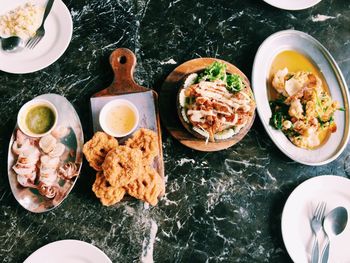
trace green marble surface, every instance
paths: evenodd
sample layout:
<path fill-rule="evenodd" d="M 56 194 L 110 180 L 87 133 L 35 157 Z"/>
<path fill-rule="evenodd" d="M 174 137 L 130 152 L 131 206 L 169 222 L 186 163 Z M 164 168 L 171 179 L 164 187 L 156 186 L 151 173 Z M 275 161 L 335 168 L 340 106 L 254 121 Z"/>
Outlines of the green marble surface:
<path fill-rule="evenodd" d="M 324 0 L 314 7 L 301 11 L 286 11 L 277 9 L 260 0 L 233 1 L 145 0 L 64 0 L 73 18 L 74 29 L 72 41 L 63 56 L 51 66 L 35 73 L 19 75 L 0 72 L 0 162 L 0 262 L 22 262 L 35 250 L 53 241 L 65 239 L 78 239 L 91 243 L 104 251 L 113 262 L 140 262 L 143 255 L 153 252 L 153 262 L 291 262 L 283 243 L 280 228 L 281 214 L 286 199 L 294 188 L 309 177 L 331 174 L 349 177 L 349 146 L 335 162 L 319 167 L 310 167 L 293 162 L 280 152 L 265 132 L 258 117 L 247 136 L 234 147 L 216 153 L 203 153 L 188 149 L 177 142 L 163 128 L 163 145 L 167 187 L 167 192 L 157 207 L 149 207 L 136 200 L 125 201 L 113 207 L 103 207 L 91 191 L 94 173 L 85 162 L 78 182 L 66 200 L 55 210 L 42 214 L 33 214 L 21 208 L 12 195 L 7 176 L 7 159 L 9 138 L 16 122 L 17 111 L 26 101 L 45 93 L 56 93 L 64 96 L 73 104 L 81 119 L 87 140 L 91 137 L 92 128 L 89 112 L 89 99 L 92 94 L 108 86 L 114 76 L 108 62 L 108 56 L 117 47 L 127 47 L 137 55 L 138 63 L 134 77 L 140 85 L 153 88 L 158 91 L 167 75 L 178 65 L 190 59 L 200 57 L 216 57 L 233 63 L 250 78 L 254 56 L 261 42 L 272 33 L 286 29 L 294 29 L 306 32 L 320 41 L 331 53 L 340 67 L 349 86 L 350 79 L 350 2 L 340 0 Z M 157 229 L 156 238 L 148 244 L 156 225 Z"/>

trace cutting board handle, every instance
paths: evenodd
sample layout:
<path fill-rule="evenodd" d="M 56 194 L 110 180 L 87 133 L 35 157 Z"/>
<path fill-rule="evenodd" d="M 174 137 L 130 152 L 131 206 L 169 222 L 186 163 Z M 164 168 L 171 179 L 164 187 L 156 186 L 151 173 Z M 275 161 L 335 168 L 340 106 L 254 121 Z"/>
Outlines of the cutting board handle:
<path fill-rule="evenodd" d="M 138 85 L 134 80 L 133 76 L 136 63 L 136 57 L 134 53 L 130 50 L 126 48 L 117 48 L 110 56 L 110 63 L 114 72 L 114 81 L 108 89 L 110 94 L 121 94 L 146 91 L 147 89 L 143 87 Z"/>

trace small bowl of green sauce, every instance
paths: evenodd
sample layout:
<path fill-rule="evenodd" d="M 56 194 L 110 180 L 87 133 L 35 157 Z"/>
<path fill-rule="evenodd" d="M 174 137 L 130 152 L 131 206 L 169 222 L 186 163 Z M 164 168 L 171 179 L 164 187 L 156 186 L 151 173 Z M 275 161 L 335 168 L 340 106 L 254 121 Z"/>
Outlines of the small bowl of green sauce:
<path fill-rule="evenodd" d="M 34 99 L 24 104 L 20 110 L 17 117 L 17 122 L 19 127 L 22 132 L 31 137 L 40 137 L 44 136 L 49 133 L 53 130 L 57 123 L 58 115 L 56 107 L 50 102 L 46 100 L 42 99 Z"/>

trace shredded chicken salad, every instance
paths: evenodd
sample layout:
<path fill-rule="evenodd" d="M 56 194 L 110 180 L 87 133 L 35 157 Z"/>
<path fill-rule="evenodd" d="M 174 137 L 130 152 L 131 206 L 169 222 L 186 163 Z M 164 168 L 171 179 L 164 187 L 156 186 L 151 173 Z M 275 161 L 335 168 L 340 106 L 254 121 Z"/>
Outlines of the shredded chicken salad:
<path fill-rule="evenodd" d="M 184 82 L 184 86 L 179 93 L 180 117 L 186 123 L 190 126 L 193 131 L 206 139 L 211 141 L 227 139 L 238 133 L 248 122 L 254 112 L 255 104 L 251 92 L 245 85 L 241 76 L 237 74 L 232 74 L 226 73 L 226 64 L 218 62 L 214 62 L 201 74 L 194 73 L 189 75 Z"/>

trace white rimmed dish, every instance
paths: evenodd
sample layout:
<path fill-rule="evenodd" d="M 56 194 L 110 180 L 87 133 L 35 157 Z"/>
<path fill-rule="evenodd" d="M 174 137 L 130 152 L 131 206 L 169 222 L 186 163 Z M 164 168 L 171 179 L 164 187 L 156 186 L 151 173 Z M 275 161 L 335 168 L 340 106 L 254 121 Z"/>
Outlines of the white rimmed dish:
<path fill-rule="evenodd" d="M 49 211 L 59 206 L 65 199 L 73 188 L 79 176 L 74 176 L 71 180 L 67 180 L 59 179 L 58 183 L 60 186 L 60 193 L 53 198 L 46 198 L 41 195 L 35 187 L 23 187 L 18 182 L 16 173 L 12 168 L 17 160 L 17 156 L 13 153 L 12 148 L 13 144 L 16 139 L 16 135 L 18 127 L 16 126 L 12 135 L 9 143 L 7 165 L 9 183 L 13 194 L 15 198 L 22 207 L 31 212 L 36 213 L 41 213 Z M 82 150 L 84 141 L 83 131 L 79 117 L 71 103 L 64 97 L 57 94 L 44 94 L 35 98 L 34 100 L 41 100 L 41 99 L 49 101 L 55 106 L 58 112 L 57 128 L 67 128 L 66 131 L 61 134 L 60 142 L 65 145 L 67 155 L 66 153 L 61 157 L 61 163 L 73 162 L 76 166 L 76 172 L 79 175 L 82 166 L 83 156 Z M 37 141 L 36 138 L 33 142 Z"/>
<path fill-rule="evenodd" d="M 281 9 L 290 10 L 300 10 L 309 8 L 319 3 L 322 0 L 262 0 L 265 2 L 273 6 Z"/>
<path fill-rule="evenodd" d="M 284 30 L 276 33 L 267 38 L 261 45 L 256 54 L 253 66 L 252 77 L 252 85 L 256 100 L 258 114 L 266 131 L 279 149 L 290 158 L 297 162 L 308 165 L 324 165 L 334 160 L 342 153 L 346 146 L 349 139 L 349 92 L 344 78 L 336 62 L 322 44 L 308 34 L 299 31 L 291 30 Z M 340 106 L 346 111 L 337 111 L 334 116 L 337 129 L 323 145 L 316 149 L 312 150 L 308 150 L 300 148 L 291 143 L 288 139 L 282 132 L 273 128 L 269 123 L 270 118 L 272 114 L 269 103 L 268 92 L 268 80 L 269 74 L 273 60 L 279 53 L 286 50 L 293 50 L 299 52 L 310 60 L 319 70 L 323 75 L 328 85 L 332 99 L 339 102 Z"/>
<path fill-rule="evenodd" d="M 56 126 L 58 118 L 58 112 L 56 108 L 50 101 L 43 99 L 34 99 L 30 101 L 29 101 L 22 106 L 17 116 L 17 124 L 21 131 L 27 135 L 31 137 L 41 137 L 46 135 L 50 133 Z M 43 133 L 35 133 L 30 130 L 27 126 L 26 121 L 27 114 L 28 114 L 30 110 L 39 106 L 44 106 L 49 108 L 52 112 L 55 118 L 53 123 L 50 129 Z"/>
<path fill-rule="evenodd" d="M 30 255 L 23 263 L 43 263 L 41 262 L 59 263 L 63 262 L 66 263 L 96 263 L 94 262 L 103 263 L 112 263 L 105 253 L 98 248 L 90 244 L 83 241 L 75 240 L 62 240 L 60 241 L 52 242 L 40 248 Z"/>
<path fill-rule="evenodd" d="M 43 38 L 34 49 L 23 49 L 22 51 L 15 53 L 8 53 L 0 49 L 0 70 L 11 73 L 21 74 L 34 72 L 42 69 L 52 64 L 64 53 L 68 46 L 72 37 L 73 27 L 72 19 L 69 10 L 61 0 L 56 0 L 53 5 L 52 9 L 45 23 L 45 28 L 46 32 Z M 26 0 L 1 0 L 0 15 L 4 14 L 27 2 Z M 45 8 L 47 0 L 33 0 L 31 2 Z"/>
<path fill-rule="evenodd" d="M 124 99 L 116 99 L 111 101 L 104 105 L 99 115 L 99 121 L 100 125 L 104 132 L 114 137 L 120 138 L 127 136 L 133 132 L 137 128 L 139 121 L 139 114 L 138 110 L 134 104 L 128 100 Z M 131 113 L 134 116 L 131 116 L 133 119 L 129 125 L 125 122 L 130 121 L 125 118 L 127 116 L 120 116 L 120 120 L 115 120 L 116 116 L 116 112 L 113 113 L 113 111 L 118 109 L 123 108 Z M 126 125 L 128 126 L 125 131 L 119 131 L 113 128 L 113 124 L 112 122 L 116 122 L 114 124 L 121 125 Z"/>
<path fill-rule="evenodd" d="M 325 213 L 326 215 L 333 209 L 338 206 L 344 206 L 350 213 L 350 180 L 344 177 L 330 175 L 318 176 L 307 180 L 294 189 L 288 198 L 284 207 L 281 221 L 282 235 L 285 246 L 290 256 L 294 262 L 303 263 L 310 263 L 313 240 L 313 236 L 310 223 L 313 213 L 318 203 L 324 201 L 327 205 Z M 342 233 L 332 240 L 329 258 L 329 262 L 350 262 L 350 253 L 348 247 L 350 240 L 350 224 L 348 224 Z M 323 233 L 320 237 L 321 245 L 326 241 Z"/>

